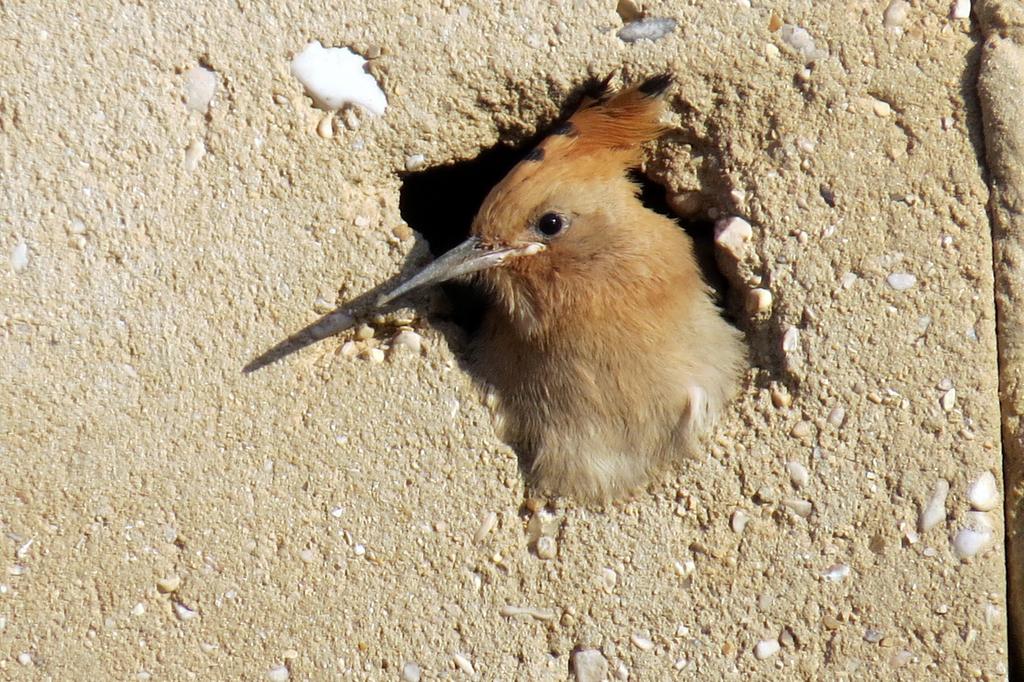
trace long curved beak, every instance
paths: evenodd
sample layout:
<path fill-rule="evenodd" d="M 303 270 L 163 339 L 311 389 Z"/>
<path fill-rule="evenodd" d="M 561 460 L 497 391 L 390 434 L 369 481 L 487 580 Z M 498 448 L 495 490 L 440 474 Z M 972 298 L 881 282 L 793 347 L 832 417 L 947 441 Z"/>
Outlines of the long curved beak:
<path fill-rule="evenodd" d="M 420 271 L 391 290 L 380 295 L 376 301 L 376 306 L 383 306 L 412 291 L 430 285 L 434 285 L 482 270 L 502 266 L 509 258 L 532 255 L 544 250 L 546 246 L 539 242 L 530 242 L 513 247 L 493 247 L 485 245 L 476 237 L 471 237 L 438 258 Z"/>

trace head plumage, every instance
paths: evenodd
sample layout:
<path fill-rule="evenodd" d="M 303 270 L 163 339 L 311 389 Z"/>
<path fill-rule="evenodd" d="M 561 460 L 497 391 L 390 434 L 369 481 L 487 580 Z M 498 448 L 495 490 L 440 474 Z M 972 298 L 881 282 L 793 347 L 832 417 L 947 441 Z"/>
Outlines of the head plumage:
<path fill-rule="evenodd" d="M 584 100 L 572 116 L 557 126 L 494 187 L 482 205 L 474 222 L 475 234 L 483 230 L 511 239 L 521 228 L 524 220 L 521 211 L 549 197 L 554 188 L 569 183 L 580 183 L 619 177 L 627 183 L 626 170 L 641 165 L 643 144 L 660 136 L 666 128 L 660 121 L 664 106 L 661 96 L 673 81 L 670 75 L 663 74 L 613 93 L 605 92 Z"/>
<path fill-rule="evenodd" d="M 607 79 L 601 86 L 605 91 L 595 97 L 587 98 L 570 118 L 554 128 L 548 136 L 524 158 L 525 162 L 568 160 L 596 153 L 610 153 L 619 158 L 623 167 L 639 164 L 641 145 L 660 136 L 666 128 L 660 121 L 663 108 L 662 95 L 672 82 L 670 74 L 662 74 L 614 93 L 607 93 Z"/>

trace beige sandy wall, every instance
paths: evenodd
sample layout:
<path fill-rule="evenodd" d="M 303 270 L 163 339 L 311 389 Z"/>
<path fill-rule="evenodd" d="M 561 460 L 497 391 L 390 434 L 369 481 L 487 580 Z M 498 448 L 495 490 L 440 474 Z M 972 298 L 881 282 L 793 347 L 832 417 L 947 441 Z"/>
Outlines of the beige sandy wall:
<path fill-rule="evenodd" d="M 498 10 L 493 3 L 273 3 L 241 10 L 236 3 L 120 4 L 7 3 L 0 11 L 0 254 L 11 261 L 0 266 L 0 516 L 6 560 L 0 580 L 0 675 L 18 679 L 259 679 L 284 664 L 292 679 L 395 678 L 413 661 L 426 679 L 466 676 L 452 658 L 462 654 L 481 679 L 564 679 L 574 648 L 599 648 L 614 673 L 637 679 L 751 677 L 1001 678 L 1007 654 L 1002 542 L 962 562 L 949 541 L 968 522 L 966 488 L 986 469 L 1001 477 L 992 265 L 980 114 L 971 99 L 980 37 L 943 2 L 913 2 L 899 31 L 882 25 L 886 3 L 647 3 L 650 15 L 675 17 L 681 28 L 657 43 L 623 44 L 613 2 Z M 489 414 L 457 360 L 464 342 L 424 305 L 413 323 L 429 343 L 422 356 L 391 354 L 381 365 L 341 356 L 336 338 L 249 377 L 238 371 L 256 353 L 318 316 L 318 299 L 339 302 L 388 278 L 425 245 L 404 235 L 397 202 L 407 155 L 423 154 L 430 165 L 465 159 L 500 140 L 518 142 L 548 123 L 579 82 L 619 68 L 629 80 L 670 68 L 679 80 L 671 98 L 683 135 L 654 149 L 650 171 L 678 192 L 704 189 L 709 209 L 746 216 L 756 226 L 754 269 L 775 296 L 771 315 L 745 322 L 756 364 L 708 453 L 629 504 L 600 512 L 561 501 L 543 514 L 558 556 L 542 561 L 531 549 L 516 457 L 494 434 Z M 289 56 L 311 39 L 383 54 L 372 66 L 391 102 L 385 116 L 318 136 L 319 117 L 288 72 Z M 183 106 L 185 73 L 200 61 L 216 70 L 221 83 L 207 116 Z M 808 30 L 824 54 L 811 69 L 768 28 L 772 14 Z M 918 535 L 918 515 L 940 478 L 950 491 L 938 526 Z M 752 653 L 758 641 L 781 638 L 782 651 L 761 661 Z M 193 171 L 185 166 L 185 150 L 201 139 L 207 151 Z M 783 358 L 781 339 L 790 326 L 799 329 L 798 345 Z M 901 273 L 915 276 L 914 286 L 897 292 L 886 277 Z M 800 462 L 809 480 L 795 489 L 786 462 Z M 500 615 L 507 605 L 536 608 L 541 617 Z M 480 519 L 493 511 L 497 526 L 476 543 Z M 740 534 L 729 527 L 736 509 L 751 518 Z"/>

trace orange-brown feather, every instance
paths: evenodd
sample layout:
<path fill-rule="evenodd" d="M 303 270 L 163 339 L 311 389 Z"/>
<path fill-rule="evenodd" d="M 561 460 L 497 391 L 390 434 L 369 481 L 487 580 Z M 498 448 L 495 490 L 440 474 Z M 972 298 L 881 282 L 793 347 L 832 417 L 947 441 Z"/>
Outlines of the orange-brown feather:
<path fill-rule="evenodd" d="M 641 84 L 623 90 L 604 102 L 597 102 L 581 107 L 568 121 L 575 131 L 576 135 L 555 135 L 547 137 L 543 146 L 549 153 L 560 153 L 564 158 L 583 155 L 602 150 L 631 151 L 631 155 L 622 158 L 626 165 L 639 162 L 640 145 L 660 136 L 666 130 L 660 120 L 663 109 L 663 102 L 658 93 L 650 94 L 643 92 Z"/>

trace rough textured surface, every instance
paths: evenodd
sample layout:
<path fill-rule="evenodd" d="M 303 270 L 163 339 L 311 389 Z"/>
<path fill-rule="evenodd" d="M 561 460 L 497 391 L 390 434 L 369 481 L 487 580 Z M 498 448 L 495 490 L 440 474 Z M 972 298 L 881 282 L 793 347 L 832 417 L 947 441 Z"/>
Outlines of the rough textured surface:
<path fill-rule="evenodd" d="M 464 3 L 267 3 L 255 12 L 224 2 L 173 5 L 9 3 L 0 8 L 0 254 L 0 384 L 0 515 L 7 558 L 0 581 L 0 677 L 57 679 L 322 678 L 338 675 L 397 678 L 410 662 L 424 677 L 565 678 L 575 649 L 598 649 L 614 675 L 653 680 L 674 674 L 943 679 L 1003 676 L 1007 655 L 1002 542 L 996 540 L 967 562 L 954 557 L 949 540 L 968 522 L 966 488 L 986 469 L 1002 481 L 991 253 L 980 114 L 972 102 L 980 38 L 941 1 L 912 2 L 900 26 L 883 25 L 884 3 L 645 3 L 648 16 L 674 18 L 681 28 L 657 41 L 621 42 L 616 2 L 540 4 L 505 13 L 481 0 Z M 744 322 L 756 366 L 705 455 L 628 503 L 600 511 L 564 501 L 535 514 L 526 509 L 514 454 L 495 437 L 488 409 L 458 364 L 461 336 L 427 305 L 415 312 L 425 349 L 370 363 L 342 352 L 355 330 L 245 377 L 244 363 L 333 304 L 373 287 L 427 250 L 403 225 L 397 201 L 409 157 L 433 165 L 471 157 L 497 141 L 520 142 L 551 121 L 580 82 L 617 69 L 630 81 L 669 68 L 679 80 L 670 100 L 680 132 L 651 150 L 648 173 L 671 188 L 676 207 L 705 215 L 743 215 L 754 227 L 751 274 L 774 295 L 771 311 Z M 368 55 L 390 105 L 381 119 L 345 113 L 325 123 L 287 71 L 290 57 L 312 39 Z M 187 74 L 199 64 L 216 72 L 218 86 L 206 114 L 185 108 Z M 940 477 L 950 483 L 944 521 L 918 536 L 917 518 Z M 805 28 L 816 48 L 813 65 L 781 39 L 782 24 Z M 558 546 L 549 561 L 534 554 L 538 525 Z M 759 661 L 753 648 L 776 638 L 782 650 Z M 904 291 L 886 284 L 892 274 L 915 275 Z M 377 337 L 385 345 L 395 330 L 378 324 Z M 474 542 L 488 511 L 497 521 Z"/>
<path fill-rule="evenodd" d="M 1021 269 L 1024 255 L 1024 8 L 1017 2 L 990 1 L 979 4 L 978 13 L 984 36 L 978 87 L 979 100 L 984 117 L 988 167 L 991 175 L 992 194 L 990 212 L 992 218 L 996 283 L 996 303 L 999 321 L 999 356 L 1005 466 L 1007 541 L 1008 599 L 1011 609 L 1012 636 L 1019 664 L 1024 644 L 1024 427 L 1020 421 L 1024 410 L 1024 387 L 1021 382 L 1024 371 L 1024 310 L 1020 304 L 1024 295 L 1024 273 Z"/>

